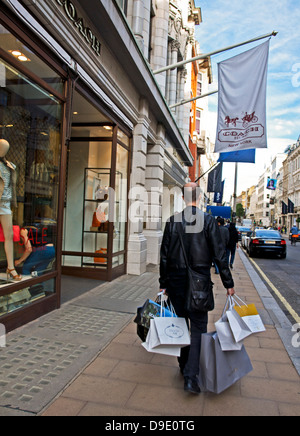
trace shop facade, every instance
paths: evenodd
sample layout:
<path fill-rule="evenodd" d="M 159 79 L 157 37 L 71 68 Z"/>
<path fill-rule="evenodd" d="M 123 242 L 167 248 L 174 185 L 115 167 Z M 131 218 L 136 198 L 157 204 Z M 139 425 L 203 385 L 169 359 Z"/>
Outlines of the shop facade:
<path fill-rule="evenodd" d="M 0 322 L 9 331 L 59 307 L 61 299 L 61 275 L 65 274 L 108 281 L 126 273 L 140 274 L 144 272 L 146 264 L 157 262 L 162 234 L 161 207 L 166 161 L 172 178 L 172 154 L 164 151 L 176 148 L 182 165 L 192 164 L 191 155 L 143 57 L 115 2 L 102 1 L 95 12 L 93 1 L 86 2 L 84 9 L 78 1 L 52 0 L 32 2 L 12 0 L 4 0 L 0 15 L 0 143 L 10 147 L 0 159 L 0 186 L 6 170 L 8 177 L 18 177 L 14 190 L 16 201 L 2 197 L 0 206 L 9 203 L 11 226 L 7 228 L 6 217 L 0 216 L 4 234 L 0 240 Z M 151 194 L 142 204 L 150 203 L 157 219 L 145 222 L 142 209 L 136 208 L 141 196 L 132 194 L 132 188 L 141 187 Z M 178 185 L 183 184 L 185 175 L 181 165 L 176 163 L 176 175 Z M 129 210 L 135 210 L 133 221 L 128 220 Z M 123 50 L 131 49 L 131 57 Z"/>

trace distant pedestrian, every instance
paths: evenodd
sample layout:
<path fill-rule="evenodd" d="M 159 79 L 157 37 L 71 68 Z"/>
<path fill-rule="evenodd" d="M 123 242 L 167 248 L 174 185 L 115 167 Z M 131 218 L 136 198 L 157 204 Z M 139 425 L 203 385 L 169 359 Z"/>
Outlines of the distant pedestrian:
<path fill-rule="evenodd" d="M 221 239 L 225 250 L 227 251 L 227 249 L 229 242 L 230 237 L 228 227 L 226 227 L 224 226 L 225 222 L 224 218 L 218 216 L 217 221 L 221 235 Z M 217 274 L 219 274 L 219 269 L 216 262 L 215 264 L 214 262 L 215 268 L 216 275 Z"/>
<path fill-rule="evenodd" d="M 235 258 L 236 250 L 239 246 L 238 245 L 239 240 L 238 237 L 238 232 L 236 228 L 235 222 L 231 222 L 228 229 L 229 231 L 229 242 L 227 248 L 227 259 L 231 269 L 233 269 L 233 266 Z"/>

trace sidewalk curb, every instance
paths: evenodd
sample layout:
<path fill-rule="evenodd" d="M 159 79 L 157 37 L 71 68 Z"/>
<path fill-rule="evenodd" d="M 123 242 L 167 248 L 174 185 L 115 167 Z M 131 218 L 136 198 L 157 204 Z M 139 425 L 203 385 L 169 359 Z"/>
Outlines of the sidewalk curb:
<path fill-rule="evenodd" d="M 295 333 L 292 329 L 293 326 L 284 313 L 256 271 L 243 251 L 239 249 L 239 255 L 250 278 L 260 297 L 265 308 L 273 322 L 276 329 L 291 360 L 300 377 L 300 347 L 297 348 L 292 346 L 292 339 Z"/>

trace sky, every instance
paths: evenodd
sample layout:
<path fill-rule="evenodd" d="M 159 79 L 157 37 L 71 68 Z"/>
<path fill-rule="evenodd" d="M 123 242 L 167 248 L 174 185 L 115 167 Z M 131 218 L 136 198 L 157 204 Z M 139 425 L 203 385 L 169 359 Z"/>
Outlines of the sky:
<path fill-rule="evenodd" d="M 300 0 L 195 0 L 196 6 L 201 8 L 203 23 L 196 27 L 196 38 L 200 45 L 201 53 L 207 53 L 263 35 L 270 33 L 274 30 L 278 32 L 277 37 L 271 37 L 268 72 L 267 105 L 267 125 L 268 149 L 257 149 L 256 154 L 256 164 L 250 164 L 240 163 L 238 171 L 238 195 L 244 190 L 257 184 L 259 176 L 263 173 L 265 165 L 268 165 L 272 156 L 285 150 L 287 146 L 296 142 L 300 134 Z M 218 88 L 218 81 L 217 64 L 222 61 L 254 47 L 266 41 L 265 39 L 211 57 L 213 72 L 213 82 L 208 90 L 214 90 Z M 225 193 L 224 200 L 228 201 L 234 190 L 234 163 L 225 163 L 223 170 L 223 178 L 225 178 Z M 216 130 L 218 99 L 218 93 L 209 97 L 210 124 L 209 129 L 213 143 Z"/>

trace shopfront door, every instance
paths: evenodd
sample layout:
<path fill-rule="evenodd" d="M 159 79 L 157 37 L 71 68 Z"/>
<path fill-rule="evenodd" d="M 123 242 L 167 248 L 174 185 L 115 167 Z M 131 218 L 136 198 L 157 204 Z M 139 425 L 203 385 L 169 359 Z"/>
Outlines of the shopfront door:
<path fill-rule="evenodd" d="M 102 280 L 110 280 L 126 272 L 127 202 L 129 154 L 129 138 L 108 118 L 79 93 L 75 90 L 73 109 L 73 117 L 71 137 L 68 148 L 68 154 L 64 216 L 63 257 L 63 273 Z"/>

